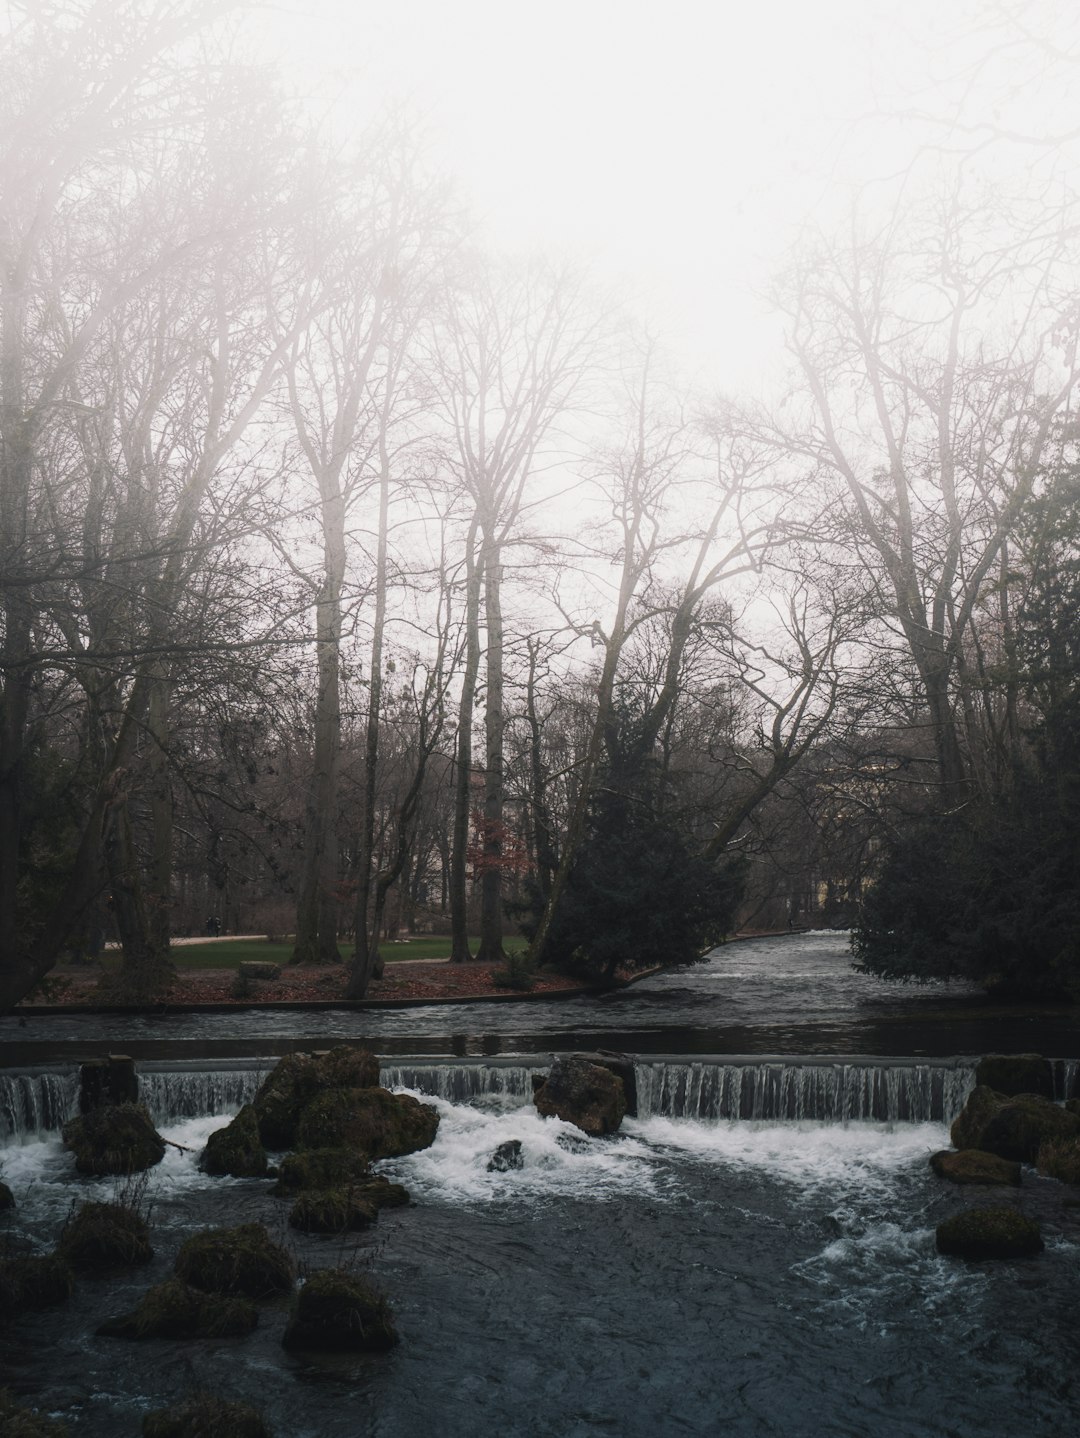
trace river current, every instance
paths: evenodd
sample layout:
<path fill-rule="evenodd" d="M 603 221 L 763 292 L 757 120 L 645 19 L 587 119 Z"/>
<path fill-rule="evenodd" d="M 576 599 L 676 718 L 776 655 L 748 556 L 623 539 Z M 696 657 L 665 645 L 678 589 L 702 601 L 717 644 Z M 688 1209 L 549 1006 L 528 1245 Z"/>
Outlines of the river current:
<path fill-rule="evenodd" d="M 203 1387 L 254 1403 L 271 1417 L 279 1438 L 413 1438 L 488 1434 L 543 1438 L 727 1434 L 742 1438 L 985 1438 L 1080 1431 L 1073 1318 L 1080 1271 L 1080 1224 L 1062 1186 L 1027 1171 L 1022 1189 L 1005 1197 L 1044 1222 L 1045 1253 L 1024 1263 L 964 1264 L 936 1255 L 933 1225 L 986 1196 L 940 1183 L 927 1166 L 972 1079 L 969 1057 L 991 1044 L 945 1046 L 945 1014 L 980 1014 L 972 994 L 866 988 L 834 935 L 735 944 L 700 969 L 659 976 L 611 1002 L 575 1001 L 588 1024 L 554 1004 L 469 1009 L 463 1026 L 446 1027 L 441 1011 L 300 1016 L 299 1033 L 283 1014 L 217 1017 L 191 1041 L 230 1043 L 246 1061 L 203 1072 L 189 1048 L 182 1066 L 160 1051 L 143 1078 L 165 1136 L 195 1151 L 252 1088 L 262 1067 L 249 1046 L 366 1033 L 391 1059 L 384 1076 L 437 1104 L 441 1127 L 432 1149 L 380 1166 L 411 1189 L 412 1207 L 383 1212 L 375 1229 L 344 1241 L 293 1234 L 267 1181 L 206 1178 L 191 1153 L 171 1149 L 146 1182 L 157 1253 L 152 1267 L 129 1278 L 81 1282 L 71 1303 L 0 1328 L 0 1380 L 89 1438 L 137 1435 L 144 1411 Z M 301 1358 L 280 1348 L 285 1311 L 267 1308 L 254 1335 L 221 1343 L 130 1342 L 92 1336 L 103 1317 L 131 1308 L 149 1283 L 166 1277 L 181 1240 L 197 1227 L 261 1219 L 307 1269 L 341 1262 L 366 1266 L 391 1297 L 403 1341 L 393 1352 L 357 1360 Z M 638 1053 L 643 1109 L 614 1139 L 590 1140 L 568 1125 L 540 1118 L 527 1101 L 529 1066 L 582 1036 L 657 1036 L 654 1043 L 618 1045 Z M 0 1150 L 3 1174 L 20 1206 L 4 1223 L 10 1244 L 47 1251 L 75 1201 L 113 1196 L 116 1182 L 78 1179 L 53 1127 L 75 1092 L 61 1062 L 44 1103 Z M 54 1044 L 65 1062 L 78 1042 L 154 1041 L 147 1020 L 96 1019 L 77 1036 L 69 1018 L 51 1035 L 17 1029 L 19 1043 Z M 1080 1047 L 1043 1042 L 1034 1016 L 1017 1032 L 1059 1060 L 1059 1084 L 1072 1086 Z M 865 1036 L 879 1022 L 935 1037 L 908 1050 L 875 1048 Z M 523 1168 L 488 1173 L 489 1156 L 509 1138 L 522 1142 Z M 482 1051 L 499 1041 L 500 1062 L 453 1061 L 455 1034 Z M 801 1048 L 775 1043 L 779 1030 L 804 1034 Z M 844 1045 L 807 1046 L 831 1027 Z M 718 1042 L 727 1028 L 741 1036 L 737 1049 Z M 10 1083 L 41 1082 L 27 1069 Z M 591 1023 L 601 1009 L 616 1022 Z"/>

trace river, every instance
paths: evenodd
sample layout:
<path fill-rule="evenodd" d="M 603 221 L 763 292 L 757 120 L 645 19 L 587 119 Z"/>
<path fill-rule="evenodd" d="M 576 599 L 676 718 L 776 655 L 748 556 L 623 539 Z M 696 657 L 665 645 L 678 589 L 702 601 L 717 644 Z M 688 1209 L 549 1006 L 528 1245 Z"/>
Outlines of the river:
<path fill-rule="evenodd" d="M 410 1187 L 413 1206 L 384 1212 L 374 1230 L 343 1241 L 292 1234 L 266 1181 L 207 1179 L 191 1154 L 172 1150 L 147 1181 L 157 1253 L 152 1269 L 124 1279 L 80 1283 L 72 1303 L 0 1330 L 3 1379 L 90 1438 L 138 1434 L 142 1413 L 201 1386 L 254 1402 L 272 1417 L 279 1438 L 405 1438 L 485 1432 L 529 1438 L 679 1434 L 790 1438 L 924 1438 L 1071 1433 L 1080 1428 L 1073 1334 L 1080 1226 L 1059 1185 L 1029 1172 L 1015 1201 L 1044 1223 L 1047 1251 L 1029 1262 L 969 1265 L 937 1256 L 933 1225 L 979 1198 L 934 1179 L 927 1164 L 972 1081 L 971 1056 L 993 1047 L 1042 1050 L 1056 1058 L 1061 1092 L 1074 1085 L 1080 1046 L 1071 1015 L 1003 1012 L 960 986 L 938 991 L 889 988 L 852 973 L 842 940 L 823 934 L 731 944 L 699 968 L 658 975 L 611 999 L 391 1012 L 193 1015 L 172 1022 L 116 1017 L 1 1022 L 11 1090 L 25 1105 L 11 1120 L 1 1165 L 20 1207 L 6 1223 L 10 1243 L 47 1250 L 74 1201 L 112 1195 L 113 1182 L 77 1179 L 52 1127 L 75 1095 L 70 1060 L 102 1044 L 141 1052 L 145 1092 L 167 1137 L 195 1150 L 252 1089 L 273 1054 L 300 1043 L 366 1036 L 388 1058 L 385 1080 L 426 1093 L 441 1113 L 434 1147 L 381 1168 Z M 391 1297 L 403 1342 L 392 1353 L 358 1360 L 298 1358 L 279 1347 L 285 1312 L 269 1308 L 251 1337 L 219 1343 L 126 1342 L 92 1336 L 103 1317 L 130 1308 L 148 1283 L 165 1277 L 182 1237 L 202 1225 L 262 1219 L 307 1268 L 340 1262 L 366 1264 Z M 530 1071 L 549 1052 L 599 1043 L 636 1054 L 642 1111 L 612 1140 L 591 1140 L 527 1104 Z M 490 1154 L 510 1137 L 522 1142 L 523 1169 L 489 1174 Z"/>

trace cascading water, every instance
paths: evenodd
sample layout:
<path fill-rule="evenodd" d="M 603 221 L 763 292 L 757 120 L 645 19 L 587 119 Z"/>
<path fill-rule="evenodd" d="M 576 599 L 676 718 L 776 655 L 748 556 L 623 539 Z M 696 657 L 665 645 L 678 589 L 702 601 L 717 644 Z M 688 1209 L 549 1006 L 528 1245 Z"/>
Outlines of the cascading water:
<path fill-rule="evenodd" d="M 77 1110 L 79 1090 L 79 1071 L 74 1066 L 59 1072 L 36 1070 L 0 1072 L 0 1144 L 25 1143 L 60 1128 Z"/>
<path fill-rule="evenodd" d="M 762 1060 L 753 1059 L 706 1062 L 637 1062 L 638 1115 L 702 1119 L 753 1120 L 809 1120 L 828 1123 L 863 1121 L 908 1122 L 949 1122 L 959 1113 L 975 1079 L 971 1063 L 862 1062 Z"/>
<path fill-rule="evenodd" d="M 247 1065 L 209 1066 L 194 1064 L 182 1067 L 147 1064 L 138 1065 L 140 1100 L 145 1104 L 156 1124 L 160 1125 L 181 1120 L 233 1113 L 253 1099 L 261 1082 L 273 1064 L 264 1060 Z"/>

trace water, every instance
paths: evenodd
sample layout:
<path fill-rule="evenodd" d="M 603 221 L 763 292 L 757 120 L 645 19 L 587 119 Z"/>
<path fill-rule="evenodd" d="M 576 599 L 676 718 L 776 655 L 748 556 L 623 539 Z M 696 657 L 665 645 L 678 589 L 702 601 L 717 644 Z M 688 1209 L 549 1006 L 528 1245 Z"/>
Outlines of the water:
<path fill-rule="evenodd" d="M 0 1073 L 0 1169 L 20 1205 L 0 1229 L 16 1250 L 48 1251 L 74 1202 L 116 1195 L 118 1181 L 79 1179 L 55 1132 L 78 1098 L 73 1060 L 111 1049 L 138 1054 L 142 1092 L 174 1147 L 145 1180 L 157 1251 L 153 1267 L 128 1278 L 81 1282 L 71 1303 L 0 1329 L 2 1380 L 67 1421 L 75 1438 L 135 1438 L 144 1412 L 203 1386 L 254 1403 L 271 1417 L 280 1438 L 473 1438 L 478 1431 L 514 1438 L 656 1437 L 671 1434 L 771 1438 L 1000 1438 L 1080 1432 L 1073 1331 L 1080 1258 L 1080 1221 L 1064 1187 L 1026 1171 L 1023 1189 L 1006 1197 L 1043 1222 L 1048 1251 L 1027 1262 L 966 1265 L 936 1255 L 934 1225 L 985 1196 L 937 1181 L 927 1166 L 972 1081 L 972 1056 L 993 1047 L 1056 1054 L 1059 1097 L 1074 1089 L 1080 1038 L 1072 1013 L 998 1010 L 969 991 L 888 988 L 852 974 L 842 941 L 832 934 L 734 944 L 697 969 L 658 976 L 608 999 L 385 1012 L 266 1013 L 0 1021 L 8 1069 Z M 293 1234 L 267 1180 L 208 1179 L 195 1162 L 208 1133 L 250 1097 L 275 1053 L 361 1035 L 386 1058 L 383 1080 L 425 1095 L 441 1112 L 434 1147 L 380 1168 L 409 1187 L 415 1202 L 345 1240 Z M 280 1346 L 285 1308 L 268 1308 L 253 1336 L 221 1343 L 127 1343 L 92 1336 L 102 1319 L 133 1307 L 148 1284 L 166 1277 L 183 1237 L 201 1226 L 263 1220 L 305 1267 L 366 1264 L 393 1299 L 403 1343 L 390 1354 L 357 1359 L 290 1356 Z M 552 1051 L 597 1045 L 635 1053 L 640 1112 L 615 1138 L 595 1141 L 531 1108 L 532 1075 Z M 490 1155 L 510 1138 L 521 1143 L 522 1169 L 489 1174 Z"/>
<path fill-rule="evenodd" d="M 592 1140 L 505 1093 L 466 1104 L 435 1098 L 442 1122 L 433 1148 L 381 1167 L 412 1190 L 414 1207 L 385 1212 L 372 1232 L 343 1241 L 292 1234 L 267 1181 L 209 1179 L 198 1172 L 194 1154 L 171 1149 L 146 1184 L 158 1253 L 152 1268 L 129 1279 L 81 1283 L 71 1305 L 25 1319 L 0 1335 L 3 1372 L 86 1438 L 138 1434 L 142 1413 L 202 1385 L 254 1403 L 273 1416 L 278 1434 L 304 1438 L 416 1438 L 433 1431 L 457 1438 L 485 1431 L 538 1438 L 601 1434 L 700 1434 L 930 1438 L 1074 1432 L 1080 1420 L 1072 1337 L 1080 1242 L 1075 1212 L 1060 1206 L 1061 1186 L 1029 1176 L 1019 1201 L 1045 1221 L 1049 1250 L 1035 1261 L 975 1266 L 947 1262 L 935 1253 L 932 1226 L 971 1198 L 931 1177 L 926 1158 L 948 1140 L 941 1123 L 701 1121 L 656 1115 L 629 1122 L 614 1140 Z M 255 1334 L 225 1343 L 128 1343 L 91 1336 L 105 1316 L 131 1308 L 146 1285 L 164 1277 L 185 1234 L 202 1224 L 261 1219 L 308 1265 L 366 1263 L 392 1296 L 403 1343 L 388 1356 L 318 1361 L 282 1351 L 283 1308 L 267 1309 Z M 55 1138 L 6 1149 L 4 1173 L 21 1203 L 15 1224 L 20 1243 L 46 1251 L 75 1198 L 111 1198 L 118 1183 L 77 1179 Z M 206 1117 L 170 1124 L 165 1136 L 195 1150 L 220 1120 Z M 486 1164 L 497 1145 L 513 1137 L 522 1144 L 522 1170 L 488 1174 Z"/>
<path fill-rule="evenodd" d="M 9 1064 L 29 1064 L 120 1049 L 137 1057 L 184 1057 L 196 1043 L 200 1056 L 267 1055 L 340 1039 L 365 1039 L 383 1055 L 497 1056 L 607 1047 L 639 1054 L 819 1054 L 939 1057 L 995 1051 L 1040 1051 L 1063 1056 L 1080 1056 L 1080 1011 L 994 1005 L 972 987 L 959 984 L 922 987 L 888 984 L 853 972 L 845 936 L 830 931 L 742 941 L 719 949 L 704 964 L 653 976 L 625 990 L 605 995 L 512 1004 L 457 1004 L 395 1010 L 256 1010 L 168 1015 L 56 1015 L 45 1018 L 0 1017 L 0 1042 Z"/>

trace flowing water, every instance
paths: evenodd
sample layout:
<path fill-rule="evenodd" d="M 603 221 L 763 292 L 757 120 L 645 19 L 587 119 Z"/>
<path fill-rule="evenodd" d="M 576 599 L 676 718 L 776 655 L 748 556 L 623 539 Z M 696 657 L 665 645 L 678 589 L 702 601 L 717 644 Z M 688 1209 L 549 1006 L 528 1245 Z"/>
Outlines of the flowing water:
<path fill-rule="evenodd" d="M 168 1052 L 139 1063 L 141 1091 L 174 1147 L 145 1181 L 157 1252 L 152 1268 L 123 1279 L 81 1281 L 71 1303 L 0 1328 L 0 1378 L 89 1438 L 138 1435 L 142 1414 L 201 1386 L 254 1403 L 272 1417 L 279 1438 L 522 1435 L 527 1438 L 681 1434 L 789 1438 L 988 1438 L 1080 1432 L 1074 1330 L 1080 1263 L 1080 1221 L 1062 1186 L 1027 1172 L 1022 1190 L 1005 1198 L 1043 1220 L 1047 1251 L 1032 1261 L 967 1265 L 935 1254 L 933 1225 L 981 1198 L 936 1180 L 927 1165 L 972 1082 L 972 1047 L 932 1044 L 892 1058 L 862 1044 L 799 1050 L 680 1046 L 687 1030 L 715 1036 L 733 1004 L 741 1034 L 799 1028 L 799 983 L 808 1033 L 839 1026 L 850 1039 L 872 996 L 852 997 L 840 944 L 795 938 L 770 991 L 766 970 L 771 941 L 733 946 L 718 968 L 650 979 L 652 1000 L 633 990 L 616 1026 L 574 1027 L 557 1005 L 488 1010 L 470 1036 L 499 1031 L 502 1057 L 460 1062 L 423 1039 L 444 1036 L 437 1011 L 331 1016 L 331 1025 L 416 1023 L 414 1049 L 388 1049 L 383 1081 L 422 1094 L 441 1114 L 433 1148 L 380 1167 L 410 1188 L 413 1206 L 383 1212 L 375 1229 L 344 1241 L 293 1234 L 267 1180 L 210 1179 L 197 1171 L 195 1150 L 253 1091 L 272 1060 L 250 1054 L 256 1016 L 216 1038 L 233 1043 L 232 1057 L 178 1059 Z M 267 1308 L 253 1336 L 216 1343 L 126 1342 L 94 1336 L 94 1328 L 167 1274 L 182 1238 L 201 1226 L 263 1220 L 308 1269 L 340 1262 L 366 1265 L 391 1296 L 403 1342 L 392 1353 L 356 1359 L 299 1357 L 280 1348 L 284 1309 Z M 11 1245 L 47 1252 L 75 1201 L 114 1196 L 117 1182 L 78 1179 L 55 1131 L 78 1097 L 71 1033 L 63 1030 L 56 1063 L 0 1072 L 0 1163 L 20 1207 L 1 1223 Z M 570 1033 L 656 1033 L 668 1042 L 635 1045 L 639 1112 L 613 1139 L 591 1140 L 559 1120 L 541 1119 L 528 1101 L 539 1056 Z M 1080 1045 L 1022 1044 L 1055 1054 L 1060 1094 L 1073 1091 Z M 130 1051 L 145 1021 L 107 1020 L 92 1037 Z M 491 1153 L 510 1138 L 521 1142 L 522 1169 L 489 1173 Z M 304 1038 L 274 1013 L 264 1043 Z M 927 996 L 926 1014 L 969 1003 L 964 995 Z M 530 1044 L 509 1049 L 516 1027 L 535 1014 Z M 665 1003 L 676 1017 L 666 1029 L 654 1017 Z M 701 997 L 696 1030 L 688 983 Z"/>

